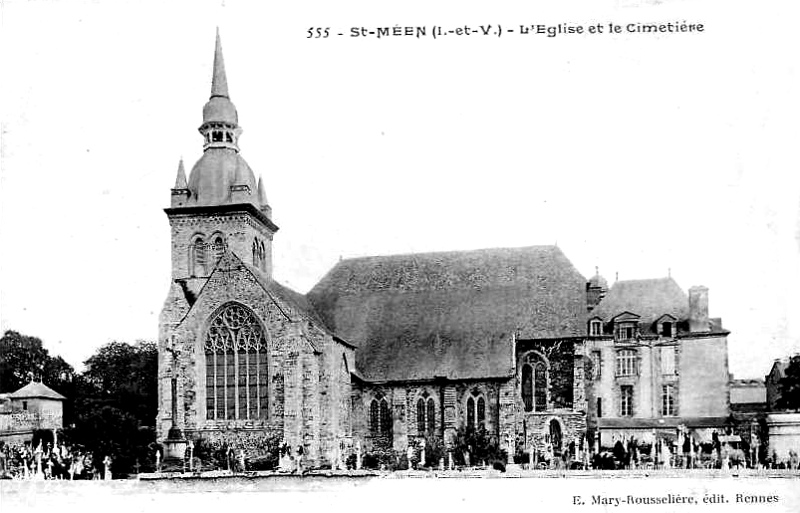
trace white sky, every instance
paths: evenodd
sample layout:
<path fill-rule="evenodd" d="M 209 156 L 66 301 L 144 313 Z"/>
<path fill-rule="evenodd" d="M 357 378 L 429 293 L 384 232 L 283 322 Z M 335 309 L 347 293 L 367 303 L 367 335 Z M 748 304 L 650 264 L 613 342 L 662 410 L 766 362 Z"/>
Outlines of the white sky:
<path fill-rule="evenodd" d="M 729 329 L 730 369 L 738 377 L 764 377 L 773 359 L 800 350 L 800 190 L 798 145 L 800 110 L 799 33 L 794 25 L 792 2 L 697 1 L 503 2 L 282 2 L 253 9 L 257 2 L 5 1 L 2 5 L 2 154 L 0 180 L 0 320 L 2 327 L 41 337 L 49 349 L 77 366 L 108 340 L 154 339 L 169 280 L 169 231 L 165 213 L 180 156 L 189 169 L 202 153 L 201 111 L 209 95 L 215 26 L 220 25 L 231 96 L 239 111 L 242 155 L 264 182 L 279 230 L 274 242 L 275 278 L 304 293 L 342 256 L 557 243 L 588 279 L 597 265 L 608 280 L 666 276 L 668 269 L 683 288 L 702 283 L 710 288 L 710 310 Z M 455 26 L 489 24 L 518 28 L 519 24 L 680 21 L 706 23 L 704 34 L 486 38 L 306 39 L 308 27 L 324 26 L 346 33 L 351 26 L 437 25 Z"/>

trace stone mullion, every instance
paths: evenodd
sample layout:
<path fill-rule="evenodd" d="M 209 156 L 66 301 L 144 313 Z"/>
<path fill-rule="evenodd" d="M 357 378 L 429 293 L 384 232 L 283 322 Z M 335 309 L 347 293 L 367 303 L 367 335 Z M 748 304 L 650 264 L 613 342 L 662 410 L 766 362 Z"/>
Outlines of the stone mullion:
<path fill-rule="evenodd" d="M 260 349 L 257 345 L 254 355 L 255 359 L 256 377 L 256 385 L 255 389 L 256 395 L 256 413 L 255 418 L 260 420 L 261 416 L 261 393 L 260 386 L 261 388 L 260 369 Z"/>
<path fill-rule="evenodd" d="M 251 410 L 250 405 L 250 397 L 252 391 L 250 387 L 250 351 L 249 346 L 245 354 L 245 371 L 246 403 L 246 419 L 251 419 L 250 414 Z"/>
<path fill-rule="evenodd" d="M 228 416 L 228 406 L 227 408 L 228 396 L 227 390 L 228 384 L 228 349 L 224 347 L 223 368 L 223 404 L 224 408 L 223 413 L 223 419 L 227 420 Z"/>
<path fill-rule="evenodd" d="M 212 372 L 213 378 L 212 390 L 213 394 L 213 412 L 212 419 L 217 420 L 217 416 L 218 408 L 217 404 L 218 400 L 217 381 L 217 372 L 218 368 L 217 364 L 218 352 L 215 347 L 213 350 L 213 368 Z M 206 372 L 208 373 L 208 368 Z"/>

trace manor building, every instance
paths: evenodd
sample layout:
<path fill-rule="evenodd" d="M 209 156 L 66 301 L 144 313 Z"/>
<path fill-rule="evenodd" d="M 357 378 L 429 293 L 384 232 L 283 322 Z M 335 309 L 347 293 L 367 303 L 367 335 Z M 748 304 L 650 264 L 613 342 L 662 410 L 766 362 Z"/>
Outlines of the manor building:
<path fill-rule="evenodd" d="M 587 354 L 592 362 L 591 403 L 591 424 L 598 429 L 603 446 L 612 446 L 616 440 L 626 440 L 630 438 L 650 442 L 659 434 L 673 439 L 679 425 L 700 441 L 710 441 L 713 431 L 722 432 L 729 422 L 730 404 L 727 339 L 728 332 L 718 318 L 709 318 L 707 287 L 691 287 L 688 296 L 672 278 L 617 281 L 609 290 L 603 277 L 595 276 L 590 283 L 595 292 L 589 302 Z"/>
<path fill-rule="evenodd" d="M 657 319 L 635 307 L 620 309 L 616 286 L 606 292 L 604 283 L 586 281 L 557 246 L 547 246 L 369 257 L 342 260 L 305 296 L 279 284 L 272 276 L 272 243 L 277 232 L 263 184 L 240 154 L 238 114 L 229 94 L 220 41 L 217 34 L 210 100 L 203 107 L 203 154 L 187 176 L 181 160 L 167 213 L 171 230 L 172 279 L 159 321 L 159 408 L 157 430 L 162 441 L 176 427 L 184 436 L 256 451 L 275 442 L 301 448 L 311 465 L 330 464 L 344 450 L 404 452 L 408 446 L 439 444 L 450 448 L 465 430 L 483 430 L 513 457 L 532 450 L 559 453 L 579 447 L 609 415 L 593 416 L 600 399 L 623 418 L 651 416 L 657 411 L 643 398 L 678 380 L 663 376 L 649 385 L 632 377 L 632 402 L 625 403 L 627 376 L 603 374 L 591 363 L 597 351 L 608 369 L 632 340 L 654 340 L 696 346 L 699 340 L 726 335 L 708 319 L 702 333 L 684 329 L 685 308 L 662 308 Z M 693 414 L 691 387 L 701 390 L 703 376 L 687 374 L 688 383 L 673 392 L 681 413 Z M 639 374 L 640 356 L 634 356 L 629 365 Z M 695 350 L 683 349 L 679 359 L 692 358 Z"/>

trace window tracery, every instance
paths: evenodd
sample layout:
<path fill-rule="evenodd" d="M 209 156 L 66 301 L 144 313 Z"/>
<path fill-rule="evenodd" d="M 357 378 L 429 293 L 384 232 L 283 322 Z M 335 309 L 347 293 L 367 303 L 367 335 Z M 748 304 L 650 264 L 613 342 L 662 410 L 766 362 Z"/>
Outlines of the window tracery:
<path fill-rule="evenodd" d="M 435 431 L 435 413 L 436 411 L 434 399 L 429 396 L 428 392 L 424 392 L 422 396 L 418 399 L 416 408 L 417 410 L 417 431 L 419 435 L 432 435 Z"/>
<path fill-rule="evenodd" d="M 535 411 L 544 411 L 547 409 L 549 380 L 548 363 L 538 352 L 530 352 L 524 356 L 521 371 L 521 393 L 523 402 L 524 410 L 528 412 Z"/>
<path fill-rule="evenodd" d="M 370 431 L 373 436 L 391 436 L 392 421 L 387 398 L 375 398 L 371 400 L 370 409 Z"/>
<path fill-rule="evenodd" d="M 467 428 L 475 430 L 485 429 L 486 413 L 486 402 L 484 397 L 477 390 L 473 390 L 466 403 L 467 424 Z"/>
<path fill-rule="evenodd" d="M 231 303 L 223 308 L 212 321 L 207 332 L 204 346 L 206 359 L 206 415 L 208 420 L 266 419 L 268 410 L 268 374 L 267 343 L 265 333 L 259 321 L 251 311 L 236 303 Z"/>

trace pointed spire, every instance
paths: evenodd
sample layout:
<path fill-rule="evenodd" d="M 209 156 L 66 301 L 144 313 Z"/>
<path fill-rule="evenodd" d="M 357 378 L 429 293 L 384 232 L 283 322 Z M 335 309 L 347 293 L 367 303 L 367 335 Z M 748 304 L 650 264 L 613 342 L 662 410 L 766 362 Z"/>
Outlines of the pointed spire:
<path fill-rule="evenodd" d="M 174 189 L 178 190 L 187 189 L 187 180 L 184 167 L 184 163 L 182 157 L 181 157 L 178 168 Z"/>
<path fill-rule="evenodd" d="M 262 205 L 266 205 L 268 203 L 264 188 L 263 182 L 263 178 L 259 176 L 258 187 L 257 185 L 259 203 Z"/>
<path fill-rule="evenodd" d="M 216 36 L 215 51 L 212 82 L 211 97 L 219 96 L 229 98 L 228 88 L 223 57 L 219 29 L 217 26 Z"/>

